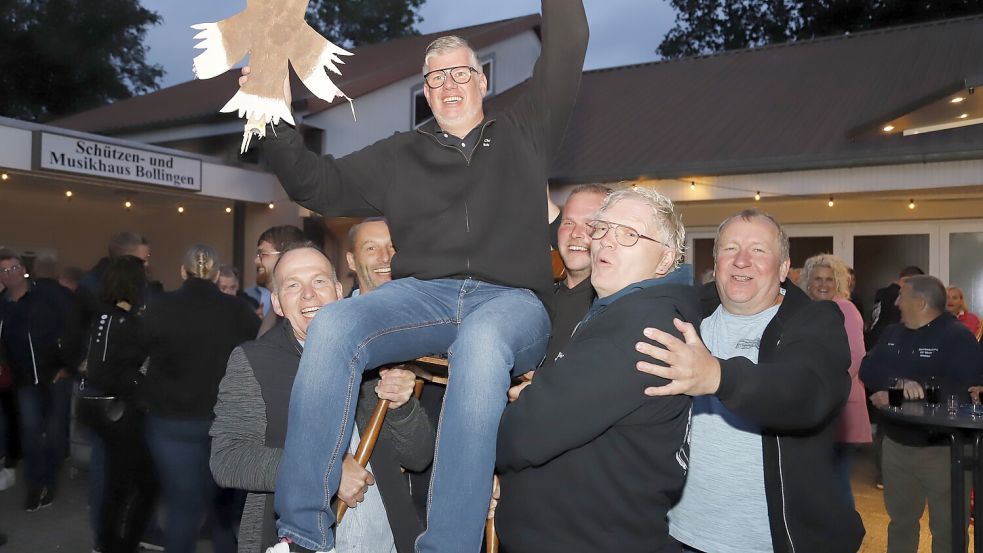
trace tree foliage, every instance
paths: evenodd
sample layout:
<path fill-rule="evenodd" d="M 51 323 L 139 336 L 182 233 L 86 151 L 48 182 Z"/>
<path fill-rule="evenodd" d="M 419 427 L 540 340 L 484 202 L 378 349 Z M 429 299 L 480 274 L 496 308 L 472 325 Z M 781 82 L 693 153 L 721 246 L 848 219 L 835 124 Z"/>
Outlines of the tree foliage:
<path fill-rule="evenodd" d="M 142 7 L 138 0 L 0 0 L 0 115 L 30 120 L 43 121 L 156 89 L 163 74 L 161 66 L 147 63 L 143 41 L 149 27 L 160 23 L 159 15 Z"/>
<path fill-rule="evenodd" d="M 308 6 L 307 21 L 332 42 L 350 47 L 381 42 L 395 38 L 418 34 L 413 26 L 422 20 L 417 11 L 425 0 L 315 0 Z"/>
<path fill-rule="evenodd" d="M 983 13 L 983 1 L 977 0 L 694 0 L 670 0 L 676 12 L 675 25 L 665 36 L 657 51 L 665 58 L 675 58 L 826 36 Z"/>

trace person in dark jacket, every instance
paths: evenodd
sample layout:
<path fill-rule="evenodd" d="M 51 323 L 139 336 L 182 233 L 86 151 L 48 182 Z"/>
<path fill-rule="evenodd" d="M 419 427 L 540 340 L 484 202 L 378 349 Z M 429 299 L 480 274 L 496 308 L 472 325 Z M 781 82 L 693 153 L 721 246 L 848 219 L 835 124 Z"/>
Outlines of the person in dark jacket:
<path fill-rule="evenodd" d="M 5 302 L 0 323 L 0 337 L 12 374 L 16 395 L 27 485 L 24 510 L 33 512 L 52 503 L 56 489 L 59 469 L 67 453 L 68 425 L 73 376 L 80 362 L 79 348 L 71 347 L 78 341 L 68 338 L 77 319 L 73 312 L 69 291 L 59 286 L 56 281 L 42 281 L 39 285 L 27 279 L 23 260 L 11 250 L 0 250 L 0 281 L 6 289 L 1 301 Z"/>
<path fill-rule="evenodd" d="M 899 274 L 898 279 L 887 286 L 876 291 L 872 310 L 870 327 L 866 337 L 866 343 L 868 350 L 873 349 L 878 342 L 882 332 L 891 325 L 899 323 L 901 314 L 897 306 L 897 299 L 899 295 L 901 286 L 907 278 L 925 274 L 918 266 L 906 266 Z"/>
<path fill-rule="evenodd" d="M 164 531 L 165 550 L 171 553 L 186 553 L 194 551 L 199 528 L 206 512 L 212 510 L 212 540 L 216 553 L 227 553 L 236 551 L 233 514 L 208 508 L 221 497 L 208 467 L 211 440 L 208 434 L 212 421 L 219 383 L 224 375 L 229 356 L 235 347 L 255 338 L 260 321 L 244 302 L 219 291 L 215 283 L 219 264 L 214 249 L 197 244 L 186 252 L 181 269 L 185 281 L 180 289 L 163 294 L 149 305 L 144 316 L 144 334 L 149 354 L 149 365 L 144 384 L 145 397 L 148 405 L 147 438 L 160 480 L 166 524 Z"/>
<path fill-rule="evenodd" d="M 714 246 L 715 286 L 703 288 L 719 296 L 719 304 L 700 326 L 703 343 L 692 324 L 676 323 L 685 340 L 653 328 L 644 329 L 644 335 L 665 346 L 664 350 L 642 341 L 635 347 L 665 365 L 641 362 L 638 369 L 672 381 L 665 386 L 648 388 L 645 393 L 656 397 L 682 394 L 694 396 L 688 476 L 680 502 L 670 511 L 670 534 L 684 545 L 684 550 L 795 553 L 856 553 L 865 534 L 862 521 L 836 483 L 833 446 L 837 418 L 851 390 L 850 352 L 841 311 L 832 301 L 812 301 L 799 287 L 785 282 L 789 270 L 788 237 L 772 216 L 751 208 L 728 218 L 719 226 Z"/>
<path fill-rule="evenodd" d="M 677 269 L 684 242 L 684 229 L 669 200 L 653 191 L 624 189 L 610 194 L 589 226 L 591 239 L 591 281 L 599 296 L 556 359 L 538 370 L 532 383 L 523 383 L 509 392 L 516 400 L 505 409 L 498 434 L 497 463 L 501 481 L 501 499 L 496 511 L 496 526 L 504 548 L 514 553 L 585 551 L 609 551 L 649 553 L 679 551 L 669 536 L 666 513 L 679 497 L 685 477 L 684 448 L 690 401 L 685 395 L 650 400 L 641 393 L 646 387 L 668 382 L 634 370 L 642 356 L 633 349 L 639 327 L 656 326 L 680 335 L 673 327 L 673 318 L 694 322 L 700 320 L 691 273 Z"/>
<path fill-rule="evenodd" d="M 343 454 L 349 444 L 359 386 L 364 369 L 449 351 L 451 377 L 444 404 L 431 485 L 426 530 L 417 543 L 418 551 L 476 551 L 480 546 L 494 466 L 494 437 L 506 398 L 511 369 L 517 374 L 533 369 L 543 357 L 549 332 L 548 312 L 538 298 L 550 298 L 552 285 L 547 217 L 542 191 L 577 97 L 589 35 L 582 1 L 543 0 L 542 51 L 524 94 L 502 113 L 485 115 L 482 102 L 489 85 L 474 50 L 459 37 L 442 37 L 429 46 L 424 58 L 424 94 L 434 114 L 434 123 L 417 130 L 395 135 L 342 158 L 320 157 L 304 148 L 302 135 L 283 124 L 263 142 L 264 154 L 291 199 L 325 216 L 386 216 L 398 252 L 392 260 L 392 281 L 367 296 L 339 301 L 326 306 L 311 326 L 290 406 L 290 424 L 276 492 L 279 534 L 288 540 L 278 550 L 329 550 L 333 547 L 332 514 L 322 498 L 334 496 L 340 481 Z"/>
<path fill-rule="evenodd" d="M 901 285 L 897 303 L 902 321 L 885 329 L 875 347 L 861 363 L 860 376 L 873 394 L 869 397 L 876 408 L 888 405 L 887 390 L 892 379 L 900 378 L 907 399 L 920 400 L 925 398 L 924 384 L 933 378 L 941 388 L 940 398 L 956 395 L 963 403 L 968 399 L 967 389 L 980 381 L 980 352 L 974 334 L 945 310 L 947 289 L 933 276 L 920 275 L 907 278 Z M 950 448 L 947 435 L 934 434 L 922 427 L 899 424 L 882 417 L 884 437 L 882 448 L 882 472 L 884 479 L 884 501 L 889 517 L 887 549 L 889 553 L 916 551 L 918 547 L 921 517 L 927 501 L 933 551 L 951 551 L 953 535 L 951 509 Z"/>
<path fill-rule="evenodd" d="M 313 311 L 341 298 L 342 288 L 327 257 L 310 243 L 285 248 L 272 274 L 273 307 L 283 319 L 271 332 L 234 350 L 220 387 L 211 434 L 213 438 L 211 466 L 218 484 L 249 490 L 239 537 L 239 553 L 257 553 L 276 539 L 273 499 L 274 485 L 287 427 L 287 405 Z M 421 470 L 430 464 L 433 454 L 434 431 L 424 410 L 412 395 L 416 375 L 409 370 L 393 369 L 383 371 L 382 380 L 365 380 L 355 414 L 359 428 L 363 430 L 379 398 L 392 401 L 367 471 L 358 465 L 350 454 L 346 456 L 339 497 L 351 507 L 337 532 L 337 550 L 370 553 L 412 552 L 415 539 L 423 528 L 411 501 L 405 475 L 399 469 Z M 352 439 L 352 452 L 359 440 Z"/>
<path fill-rule="evenodd" d="M 90 332 L 85 378 L 81 387 L 77 407 L 79 418 L 97 433 L 105 450 L 105 469 L 110 478 L 105 479 L 99 508 L 97 536 L 103 553 L 135 553 L 152 514 L 157 497 L 158 485 L 153 463 L 145 439 L 145 407 L 141 398 L 142 366 L 148 355 L 142 332 L 142 316 L 143 296 L 146 286 L 146 273 L 142 259 L 124 255 L 111 259 L 104 274 L 100 305 L 109 306 L 96 311 Z"/>

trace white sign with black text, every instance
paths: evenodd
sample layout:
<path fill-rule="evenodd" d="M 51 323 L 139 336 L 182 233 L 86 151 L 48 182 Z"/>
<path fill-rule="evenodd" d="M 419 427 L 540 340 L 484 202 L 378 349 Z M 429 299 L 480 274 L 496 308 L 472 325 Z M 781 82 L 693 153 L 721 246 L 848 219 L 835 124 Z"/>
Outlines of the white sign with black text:
<path fill-rule="evenodd" d="M 41 132 L 39 168 L 158 185 L 186 190 L 201 191 L 202 162 L 198 160 L 79 138 Z"/>

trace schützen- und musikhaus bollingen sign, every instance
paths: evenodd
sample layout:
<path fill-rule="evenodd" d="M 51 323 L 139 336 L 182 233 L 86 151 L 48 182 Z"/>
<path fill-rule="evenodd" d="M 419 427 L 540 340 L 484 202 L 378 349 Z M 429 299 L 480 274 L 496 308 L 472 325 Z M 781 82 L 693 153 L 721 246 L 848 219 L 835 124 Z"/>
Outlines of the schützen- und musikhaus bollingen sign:
<path fill-rule="evenodd" d="M 64 172 L 131 181 L 170 187 L 186 190 L 201 191 L 202 161 L 168 154 L 115 145 L 103 142 L 48 133 L 41 133 L 39 168 Z"/>

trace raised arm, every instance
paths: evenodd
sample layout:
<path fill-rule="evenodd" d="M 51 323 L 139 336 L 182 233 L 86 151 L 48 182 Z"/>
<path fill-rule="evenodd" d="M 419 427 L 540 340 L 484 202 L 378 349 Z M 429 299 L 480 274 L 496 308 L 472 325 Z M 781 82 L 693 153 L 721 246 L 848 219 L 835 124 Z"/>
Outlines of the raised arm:
<path fill-rule="evenodd" d="M 509 113 L 520 127 L 524 129 L 547 164 L 552 160 L 560 146 L 578 95 L 589 36 L 587 20 L 582 0 L 542 0 L 542 50 L 526 92 L 514 105 Z"/>
<path fill-rule="evenodd" d="M 236 348 L 231 354 L 225 375 L 220 383 L 214 421 L 209 434 L 212 438 L 210 466 L 213 475 L 219 486 L 259 492 L 274 492 L 277 471 L 282 454 L 281 449 L 267 447 L 265 443 L 266 425 L 266 411 L 260 386 L 246 356 L 241 348 Z"/>

